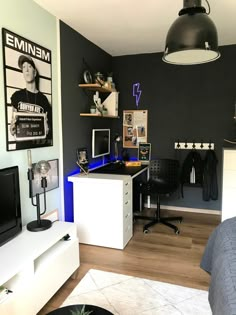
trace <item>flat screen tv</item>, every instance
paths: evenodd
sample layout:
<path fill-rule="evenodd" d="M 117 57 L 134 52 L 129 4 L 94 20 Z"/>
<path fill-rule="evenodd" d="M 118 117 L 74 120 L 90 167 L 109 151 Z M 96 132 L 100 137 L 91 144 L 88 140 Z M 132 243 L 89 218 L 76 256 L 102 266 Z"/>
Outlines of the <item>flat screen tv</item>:
<path fill-rule="evenodd" d="M 104 156 L 110 154 L 110 129 L 93 129 L 92 132 L 92 158 L 95 158 Z"/>
<path fill-rule="evenodd" d="M 21 232 L 22 228 L 21 215 L 20 190 L 19 183 L 19 173 L 18 166 L 13 166 L 6 168 L 0 169 L 0 246 L 7 242 Z"/>

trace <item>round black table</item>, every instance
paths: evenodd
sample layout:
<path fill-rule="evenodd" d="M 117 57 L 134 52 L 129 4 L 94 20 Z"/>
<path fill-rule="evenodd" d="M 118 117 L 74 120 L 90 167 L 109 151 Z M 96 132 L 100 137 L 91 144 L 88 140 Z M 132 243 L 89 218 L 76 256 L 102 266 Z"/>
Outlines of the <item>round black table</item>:
<path fill-rule="evenodd" d="M 78 304 L 76 305 L 70 305 L 63 307 L 57 309 L 48 313 L 47 315 L 72 315 L 72 311 L 76 315 L 75 311 L 79 311 L 83 308 L 84 304 Z M 93 305 L 89 305 L 85 304 L 85 306 L 84 310 L 88 312 L 89 311 L 91 311 L 90 315 L 115 315 L 109 311 L 102 308 L 98 306 Z"/>

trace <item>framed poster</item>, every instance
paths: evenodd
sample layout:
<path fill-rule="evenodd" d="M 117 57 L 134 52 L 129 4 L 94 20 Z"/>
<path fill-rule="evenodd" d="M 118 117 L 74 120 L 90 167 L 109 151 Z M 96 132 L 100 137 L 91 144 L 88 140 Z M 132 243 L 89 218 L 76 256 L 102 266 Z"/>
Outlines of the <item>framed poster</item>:
<path fill-rule="evenodd" d="M 151 159 L 151 143 L 144 143 L 140 142 L 139 144 L 138 153 L 138 160 L 145 163 L 146 162 L 148 163 Z"/>
<path fill-rule="evenodd" d="M 2 31 L 4 80 L 5 84 L 5 105 L 6 127 L 6 147 L 7 151 L 49 146 L 53 146 L 52 105 L 52 86 L 51 63 L 51 51 L 23 37 L 3 28 Z"/>
<path fill-rule="evenodd" d="M 50 165 L 50 169 L 47 174 L 46 179 L 47 179 L 47 183 L 46 192 L 59 187 L 58 161 L 58 159 L 54 159 L 52 160 L 48 160 L 48 161 Z M 43 193 L 43 189 L 41 186 L 41 177 L 39 173 L 37 171 L 35 167 L 36 165 L 36 163 L 34 163 L 33 162 L 32 167 L 34 174 L 34 179 L 32 182 L 32 188 L 33 196 L 37 195 L 36 194 L 36 193 L 40 194 Z"/>
<path fill-rule="evenodd" d="M 130 148 L 138 148 L 140 142 L 147 142 L 147 125 L 148 111 L 146 110 L 124 110 L 123 113 L 123 147 Z"/>

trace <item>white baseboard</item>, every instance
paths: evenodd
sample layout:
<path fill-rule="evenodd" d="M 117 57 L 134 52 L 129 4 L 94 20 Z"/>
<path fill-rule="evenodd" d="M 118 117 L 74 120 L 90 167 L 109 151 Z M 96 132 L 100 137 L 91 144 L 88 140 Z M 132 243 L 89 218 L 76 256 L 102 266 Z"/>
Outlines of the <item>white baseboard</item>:
<path fill-rule="evenodd" d="M 187 212 L 198 213 L 209 214 L 220 215 L 221 217 L 221 211 L 219 210 L 201 209 L 195 208 L 179 207 L 173 206 L 161 205 L 161 209 L 169 210 L 180 211 Z M 156 205 L 154 204 L 150 204 L 150 208 L 156 208 Z M 145 204 L 145 208 L 146 207 L 149 205 Z"/>

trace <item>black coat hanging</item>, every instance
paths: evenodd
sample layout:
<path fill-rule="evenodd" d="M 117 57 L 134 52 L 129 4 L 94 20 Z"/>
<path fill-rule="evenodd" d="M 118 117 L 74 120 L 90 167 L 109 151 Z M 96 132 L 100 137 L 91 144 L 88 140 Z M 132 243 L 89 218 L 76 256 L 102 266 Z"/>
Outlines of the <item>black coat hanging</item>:
<path fill-rule="evenodd" d="M 182 166 L 181 175 L 181 188 L 182 198 L 183 196 L 183 186 L 186 184 L 191 184 L 193 185 L 202 186 L 203 180 L 203 162 L 200 154 L 195 150 L 191 150 L 193 151 L 189 152 L 184 161 Z M 191 174 L 193 170 L 194 172 L 194 181 L 191 180 Z"/>
<path fill-rule="evenodd" d="M 218 161 L 215 152 L 212 150 L 208 150 L 206 153 L 204 161 L 203 170 L 203 200 L 205 201 L 209 201 L 210 199 L 215 200 L 219 199 L 218 198 L 218 193 L 217 172 L 217 165 Z"/>

